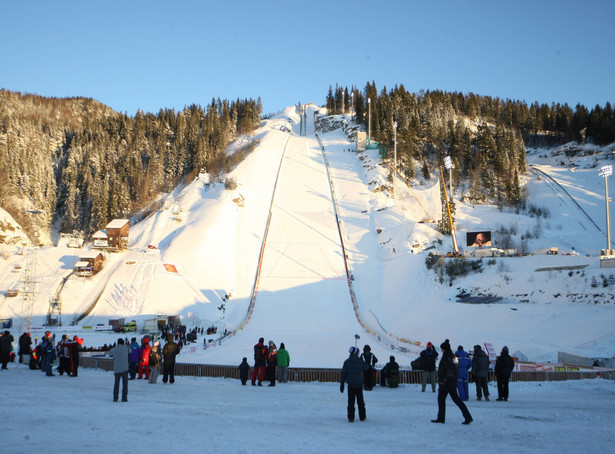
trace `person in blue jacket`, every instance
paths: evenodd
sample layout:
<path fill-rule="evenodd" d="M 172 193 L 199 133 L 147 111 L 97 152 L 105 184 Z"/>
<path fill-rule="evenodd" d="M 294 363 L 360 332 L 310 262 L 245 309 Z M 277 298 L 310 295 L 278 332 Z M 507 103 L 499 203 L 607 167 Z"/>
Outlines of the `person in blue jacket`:
<path fill-rule="evenodd" d="M 463 350 L 463 346 L 459 345 L 455 355 L 457 359 L 458 367 L 458 393 L 459 397 L 462 401 L 466 401 L 469 399 L 468 380 L 468 373 L 472 366 L 472 361 L 468 353 Z"/>
<path fill-rule="evenodd" d="M 141 357 L 141 349 L 136 337 L 133 337 L 129 346 L 130 355 L 129 356 L 129 379 L 133 381 L 136 377 L 138 365 Z"/>
<path fill-rule="evenodd" d="M 363 422 L 366 418 L 366 411 L 363 393 L 363 386 L 364 382 L 363 378 L 364 372 L 370 370 L 370 366 L 362 359 L 359 356 L 360 350 L 356 347 L 349 347 L 350 356 L 345 361 L 340 376 L 340 392 L 343 393 L 345 384 L 348 383 L 348 399 L 347 416 L 349 422 L 353 422 L 355 417 L 355 399 L 358 407 L 359 419 Z"/>

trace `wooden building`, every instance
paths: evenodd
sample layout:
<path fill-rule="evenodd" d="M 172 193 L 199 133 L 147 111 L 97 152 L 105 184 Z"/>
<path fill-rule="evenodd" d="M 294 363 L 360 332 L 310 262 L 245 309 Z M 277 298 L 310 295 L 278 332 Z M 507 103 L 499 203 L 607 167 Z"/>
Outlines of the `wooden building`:
<path fill-rule="evenodd" d="M 79 261 L 75 265 L 75 271 L 77 275 L 82 276 L 90 276 L 96 273 L 102 269 L 103 261 L 104 260 L 102 252 L 93 250 L 91 251 L 87 251 L 79 255 Z"/>
<path fill-rule="evenodd" d="M 109 247 L 108 237 L 107 234 L 106 230 L 99 230 L 92 235 L 93 245 L 94 248 L 100 248 L 105 249 Z"/>
<path fill-rule="evenodd" d="M 106 232 L 108 239 L 108 247 L 112 249 L 126 249 L 128 246 L 129 229 L 130 223 L 128 219 L 115 219 L 106 225 Z"/>

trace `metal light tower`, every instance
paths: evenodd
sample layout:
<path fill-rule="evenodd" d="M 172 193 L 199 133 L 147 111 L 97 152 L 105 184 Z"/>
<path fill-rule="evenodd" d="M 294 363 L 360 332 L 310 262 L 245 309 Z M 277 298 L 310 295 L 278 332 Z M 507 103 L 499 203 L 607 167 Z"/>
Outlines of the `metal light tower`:
<path fill-rule="evenodd" d="M 371 144 L 371 98 L 368 98 L 368 140 L 368 144 Z"/>
<path fill-rule="evenodd" d="M 397 121 L 395 121 L 393 125 L 394 127 L 393 133 L 394 135 L 394 153 L 393 168 L 393 197 L 395 197 L 395 181 L 396 177 L 397 157 L 397 140 L 396 136 L 397 126 Z"/>
<path fill-rule="evenodd" d="M 445 168 L 449 170 L 449 187 L 450 197 L 452 198 L 453 193 L 452 188 L 452 172 L 453 164 L 451 159 L 450 156 L 446 156 L 444 160 L 444 162 Z"/>
<path fill-rule="evenodd" d="M 607 242 L 606 255 L 612 255 L 611 244 L 610 225 L 609 202 L 608 181 L 608 177 L 613 174 L 613 169 L 612 165 L 607 165 L 600 168 L 599 175 L 605 177 L 605 193 L 606 211 L 607 233 Z"/>

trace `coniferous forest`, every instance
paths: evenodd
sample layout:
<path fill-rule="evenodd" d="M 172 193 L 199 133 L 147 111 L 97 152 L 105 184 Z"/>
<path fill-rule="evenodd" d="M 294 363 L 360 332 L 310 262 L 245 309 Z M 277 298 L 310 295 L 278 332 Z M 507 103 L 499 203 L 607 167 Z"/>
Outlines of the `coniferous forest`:
<path fill-rule="evenodd" d="M 170 191 L 185 178 L 196 175 L 203 167 L 214 176 L 227 170 L 232 161 L 223 153 L 227 145 L 241 134 L 250 133 L 259 125 L 262 108 L 260 100 L 245 99 L 231 102 L 215 98 L 207 107 L 192 105 L 179 112 L 163 109 L 156 114 L 139 112 L 133 117 L 118 113 L 96 101 L 84 98 L 58 99 L 0 90 L 0 206 L 7 210 L 31 236 L 36 236 L 36 225 L 53 226 L 61 232 L 81 231 L 88 236 L 116 217 L 127 217 L 148 207 L 159 195 Z"/>
<path fill-rule="evenodd" d="M 133 117 L 115 111 L 90 98 L 49 98 L 0 89 L 0 206 L 9 212 L 34 240 L 40 228 L 63 232 L 82 231 L 86 236 L 105 226 L 111 219 L 145 212 L 163 194 L 172 190 L 183 180 L 190 181 L 203 167 L 214 177 L 228 171 L 238 158 L 226 154 L 225 149 L 233 140 L 258 128 L 262 113 L 261 100 L 246 99 L 233 101 L 214 99 L 205 107 L 192 105 L 180 111 L 162 109 L 156 114 L 139 112 Z M 462 190 L 462 197 L 475 203 L 493 202 L 515 206 L 523 203 L 521 181 L 527 170 L 525 156 L 526 146 L 552 146 L 572 141 L 599 145 L 615 143 L 615 115 L 609 103 L 591 109 L 578 104 L 574 110 L 565 104 L 532 104 L 477 95 L 436 91 L 409 93 L 402 85 L 379 90 L 372 81 L 363 89 L 330 87 L 324 101 L 329 114 L 352 113 L 353 119 L 367 131 L 370 123 L 371 139 L 379 143 L 384 158 L 391 159 L 395 136 L 398 170 L 407 178 L 433 178 L 447 155 L 453 160 L 453 183 Z"/>
<path fill-rule="evenodd" d="M 579 104 L 574 110 L 565 104 L 532 104 L 477 95 L 436 91 L 409 93 L 402 85 L 378 91 L 373 81 L 362 90 L 355 88 L 330 87 L 326 97 L 326 106 L 329 113 L 336 114 L 352 112 L 356 122 L 371 130 L 371 139 L 381 144 L 385 157 L 390 158 L 393 151 L 394 125 L 396 121 L 397 164 L 399 172 L 412 179 L 419 173 L 427 177 L 443 165 L 444 157 L 450 156 L 454 165 L 453 180 L 456 184 L 465 184 L 464 198 L 478 203 L 490 200 L 502 204 L 516 205 L 522 202 L 520 179 L 526 172 L 525 146 L 554 146 L 572 141 L 605 145 L 615 142 L 615 114 L 609 102 L 603 107 L 597 105 L 591 111 Z"/>

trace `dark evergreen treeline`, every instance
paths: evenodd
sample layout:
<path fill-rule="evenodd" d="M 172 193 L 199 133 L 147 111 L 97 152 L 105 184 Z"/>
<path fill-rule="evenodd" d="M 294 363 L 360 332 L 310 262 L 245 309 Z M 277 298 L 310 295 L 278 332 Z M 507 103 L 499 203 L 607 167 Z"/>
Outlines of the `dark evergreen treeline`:
<path fill-rule="evenodd" d="M 261 102 L 250 99 L 230 101 L 215 99 L 205 108 L 194 104 L 179 111 L 164 109 L 155 114 L 139 112 L 133 117 L 118 113 L 91 99 L 77 98 L 69 99 L 47 98 L 0 90 L 0 188 L 0 204 L 23 223 L 23 210 L 15 201 L 25 195 L 33 209 L 39 210 L 62 231 L 83 230 L 87 235 L 101 228 L 114 217 L 128 216 L 145 207 L 161 193 L 169 192 L 186 176 L 193 175 L 204 167 L 214 176 L 227 169 L 227 158 L 223 153 L 226 146 L 240 134 L 250 132 L 258 126 L 262 109 Z"/>
<path fill-rule="evenodd" d="M 483 201 L 487 197 L 514 204 L 520 202 L 519 176 L 526 171 L 525 145 L 555 145 L 574 140 L 581 141 L 587 140 L 599 145 L 615 142 L 615 113 L 608 102 L 604 108 L 597 106 L 590 111 L 578 104 L 574 110 L 565 104 L 541 105 L 535 103 L 529 106 L 524 102 L 468 94 L 433 91 L 410 93 L 401 85 L 389 90 L 385 88 L 378 92 L 375 83 L 366 83 L 365 89 L 330 87 L 326 99 L 326 106 L 331 114 L 354 111 L 355 120 L 367 129 L 371 110 L 371 138 L 384 145 L 389 158 L 393 147 L 395 120 L 397 124 L 397 152 L 399 169 L 409 177 L 416 177 L 415 163 L 419 163 L 421 172 L 426 176 L 441 165 L 445 156 L 450 155 L 455 167 L 453 180 L 460 184 L 467 181 L 466 198 Z"/>

